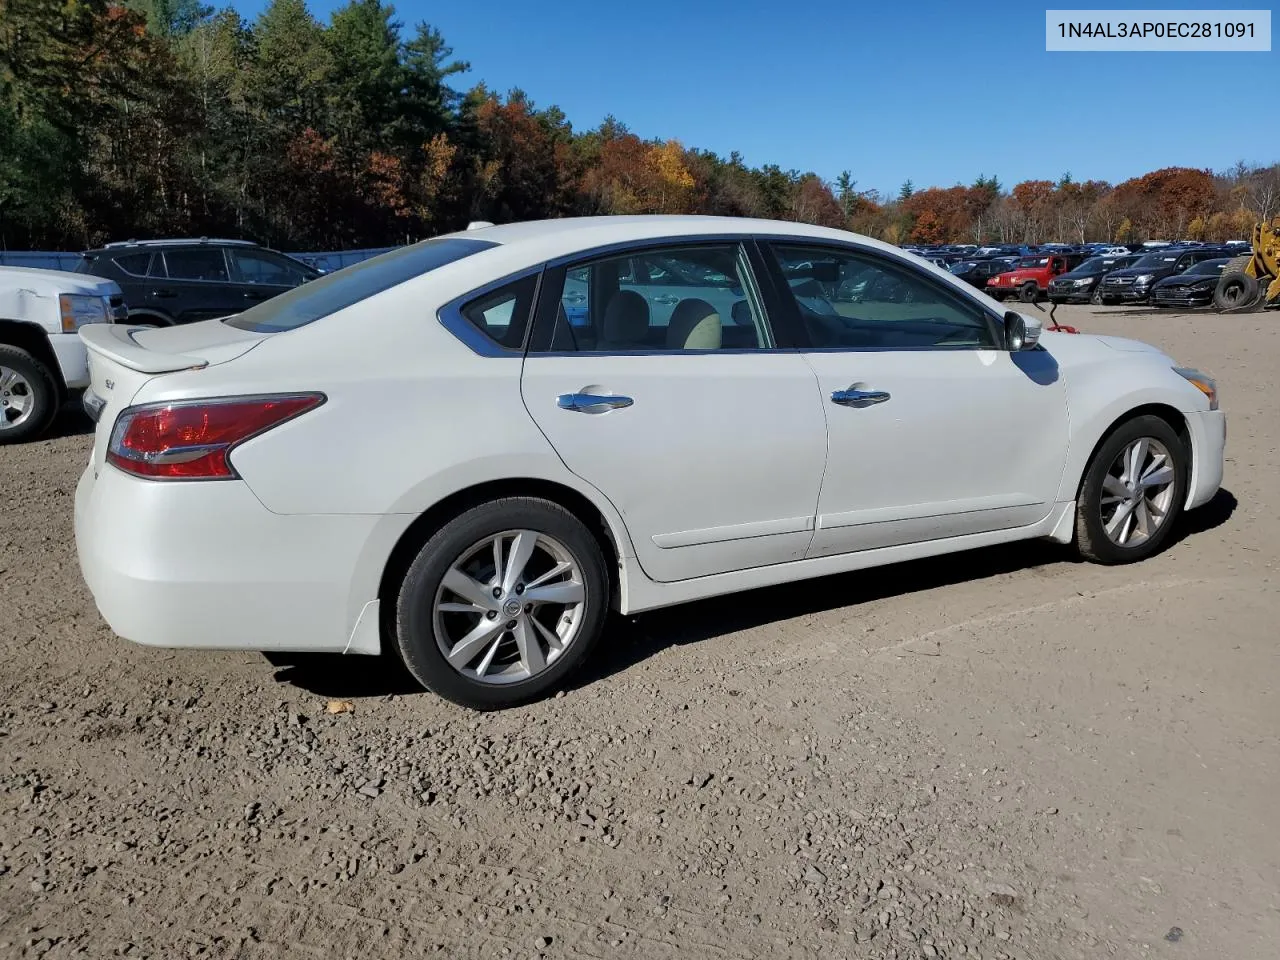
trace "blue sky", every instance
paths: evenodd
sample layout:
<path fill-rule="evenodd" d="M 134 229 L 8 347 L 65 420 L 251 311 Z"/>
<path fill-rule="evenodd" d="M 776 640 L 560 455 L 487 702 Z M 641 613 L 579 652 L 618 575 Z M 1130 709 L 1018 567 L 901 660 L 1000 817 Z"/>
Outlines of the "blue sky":
<path fill-rule="evenodd" d="M 1250 107 L 1275 81 L 1278 52 L 1262 53 L 1049 53 L 1044 50 L 1045 4 L 984 0 L 968 3 L 804 0 L 796 3 L 711 0 L 506 2 L 400 0 L 395 10 L 408 29 L 422 19 L 437 27 L 472 71 L 456 80 L 464 88 L 482 80 L 498 92 L 520 86 L 538 106 L 559 105 L 577 129 L 589 129 L 611 112 L 642 137 L 669 137 L 725 155 L 737 149 L 750 165 L 772 163 L 833 178 L 848 168 L 862 189 L 894 190 L 909 177 L 917 186 L 969 183 L 980 174 L 997 174 L 1006 186 L 1030 177 L 1122 180 L 1167 165 L 1225 168 L 1240 160 L 1269 163 L 1280 160 L 1280 134 Z M 1231 9 L 1262 4 L 1147 2 L 1146 8 Z M 336 0 L 309 0 L 313 14 L 326 21 Z M 265 6 L 265 0 L 239 0 L 236 8 L 251 18 Z"/>

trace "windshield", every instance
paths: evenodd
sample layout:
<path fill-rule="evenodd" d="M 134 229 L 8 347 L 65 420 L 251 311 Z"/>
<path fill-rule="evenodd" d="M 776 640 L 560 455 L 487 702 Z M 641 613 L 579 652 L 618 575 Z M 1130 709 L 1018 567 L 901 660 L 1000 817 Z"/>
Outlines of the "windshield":
<path fill-rule="evenodd" d="M 1030 269 L 1040 267 L 1047 266 L 1049 262 L 1050 257 L 1024 257 L 1017 262 L 1017 269 Z"/>
<path fill-rule="evenodd" d="M 1115 262 L 1115 258 L 1109 257 L 1094 257 L 1084 261 L 1070 272 L 1077 274 L 1088 274 L 1103 273 L 1110 269 Z"/>
<path fill-rule="evenodd" d="M 447 237 L 434 239 L 398 249 L 320 277 L 253 307 L 225 321 L 230 326 L 259 333 L 273 333 L 291 330 L 336 312 L 424 273 L 496 245 L 491 241 Z"/>
<path fill-rule="evenodd" d="M 1221 274 L 1229 259 L 1213 259 L 1200 262 L 1184 272 L 1185 274 L 1206 275 L 1214 275 Z"/>
<path fill-rule="evenodd" d="M 1144 256 L 1135 263 L 1133 267 L 1164 267 L 1175 263 L 1178 259 L 1179 254 L 1160 254 L 1152 253 Z"/>

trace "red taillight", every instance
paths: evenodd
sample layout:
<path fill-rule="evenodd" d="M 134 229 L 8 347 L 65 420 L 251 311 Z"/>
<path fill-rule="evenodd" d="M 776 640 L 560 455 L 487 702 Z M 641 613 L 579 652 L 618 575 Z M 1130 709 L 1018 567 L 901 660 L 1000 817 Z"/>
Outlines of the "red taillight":
<path fill-rule="evenodd" d="M 235 446 L 323 403 L 322 393 L 249 397 L 151 404 L 130 408 L 123 411 L 114 426 L 106 458 L 109 463 L 124 471 L 141 477 L 161 479 L 228 479 L 237 476 L 229 461 L 229 454 Z"/>

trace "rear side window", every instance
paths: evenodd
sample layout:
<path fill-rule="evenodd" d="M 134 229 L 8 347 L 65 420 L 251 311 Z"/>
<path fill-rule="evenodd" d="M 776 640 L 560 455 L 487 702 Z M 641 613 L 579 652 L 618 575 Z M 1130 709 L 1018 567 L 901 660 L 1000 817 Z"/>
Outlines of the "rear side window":
<path fill-rule="evenodd" d="M 264 302 L 224 322 L 234 327 L 255 332 L 270 333 L 291 330 L 336 312 L 425 273 L 496 245 L 492 241 L 446 237 L 433 239 L 392 251 L 321 277 Z"/>
<path fill-rule="evenodd" d="M 537 286 L 537 276 L 533 275 L 503 286 L 470 302 L 461 308 L 462 315 L 487 338 L 506 350 L 520 350 L 523 346 Z"/>
<path fill-rule="evenodd" d="M 220 248 L 165 251 L 163 255 L 169 279 L 225 282 L 229 280 L 225 256 Z"/>
<path fill-rule="evenodd" d="M 146 277 L 151 260 L 151 252 L 122 255 L 115 257 L 115 262 L 119 269 L 128 274 L 139 277 Z"/>

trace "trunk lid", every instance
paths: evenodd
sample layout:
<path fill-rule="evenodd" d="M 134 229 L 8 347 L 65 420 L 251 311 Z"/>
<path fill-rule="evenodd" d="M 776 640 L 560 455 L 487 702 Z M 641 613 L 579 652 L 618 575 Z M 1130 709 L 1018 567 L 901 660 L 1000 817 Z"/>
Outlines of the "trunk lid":
<path fill-rule="evenodd" d="M 122 324 L 91 324 L 80 328 L 79 334 L 87 349 L 90 384 L 84 396 L 85 411 L 96 420 L 93 464 L 102 465 L 113 425 L 120 412 L 130 404 L 144 384 L 157 377 L 176 372 L 202 369 L 231 361 L 246 353 L 271 335 L 242 330 L 214 320 L 183 326 L 162 328 L 132 327 Z"/>

